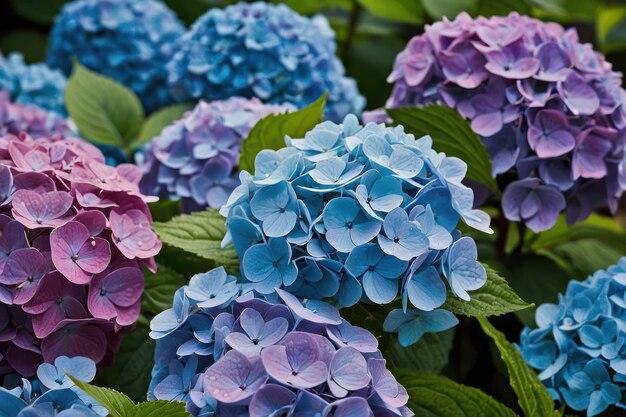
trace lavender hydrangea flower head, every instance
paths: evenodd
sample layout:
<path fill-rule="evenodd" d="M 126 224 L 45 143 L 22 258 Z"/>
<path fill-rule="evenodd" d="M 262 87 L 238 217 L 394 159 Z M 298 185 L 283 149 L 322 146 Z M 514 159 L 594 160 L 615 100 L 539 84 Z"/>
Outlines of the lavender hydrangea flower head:
<path fill-rule="evenodd" d="M 22 132 L 34 137 L 49 137 L 54 135 L 71 136 L 71 131 L 66 120 L 54 112 L 49 112 L 35 106 L 12 103 L 8 92 L 4 91 L 0 91 L 0 137 L 9 134 L 18 136 Z"/>
<path fill-rule="evenodd" d="M 565 211 L 569 224 L 583 220 L 595 210 L 607 207 L 614 211 L 626 185 L 619 175 L 626 165 L 625 151 L 626 133 L 624 102 L 626 95 L 621 86 L 621 73 L 613 72 L 610 64 L 588 44 L 580 43 L 575 29 L 564 30 L 561 26 L 512 13 L 508 16 L 472 19 L 464 12 L 453 21 L 445 20 L 426 26 L 424 34 L 414 37 L 397 57 L 388 81 L 393 84 L 393 91 L 387 102 L 386 107 L 395 107 L 441 103 L 455 109 L 471 122 L 471 127 L 483 140 L 492 158 L 493 176 L 513 172 L 517 175 L 503 192 L 503 213 L 511 221 L 523 221 L 534 231 L 546 230 L 553 226 L 560 213 Z M 381 117 L 378 113 L 367 115 L 366 120 Z"/>
<path fill-rule="evenodd" d="M 49 68 L 46 64 L 42 63 L 27 65 L 22 55 L 18 53 L 12 53 L 5 58 L 0 52 L 0 89 L 8 92 L 12 101 L 23 104 L 34 105 L 43 109 L 65 115 L 64 93 L 67 81 L 65 75 L 59 70 Z"/>
<path fill-rule="evenodd" d="M 85 356 L 97 363 L 111 360 L 119 345 L 121 334 L 132 326 L 138 317 L 143 286 L 143 267 L 155 270 L 154 256 L 160 251 L 161 243 L 150 228 L 151 218 L 146 202 L 151 200 L 138 191 L 139 169 L 133 165 L 105 166 L 103 155 L 93 145 L 76 138 L 59 136 L 32 138 L 26 134 L 8 135 L 0 137 L 0 329 L 0 375 L 15 372 L 27 377 L 32 376 L 41 362 L 52 362 L 61 355 Z"/>
<path fill-rule="evenodd" d="M 161 134 L 152 140 L 142 168 L 143 174 L 140 186 L 143 193 L 169 199 L 181 199 L 184 211 L 190 211 L 207 207 L 219 208 L 223 205 L 234 188 L 240 184 L 237 169 L 242 143 L 254 125 L 261 119 L 269 114 L 286 112 L 294 108 L 290 105 L 265 105 L 255 98 L 247 99 L 234 97 L 223 101 L 206 102 L 202 101 L 182 118 L 164 129 Z"/>
<path fill-rule="evenodd" d="M 336 45 L 333 32 L 325 17 L 320 16 L 310 19 L 299 15 L 284 5 L 274 5 L 263 2 L 250 3 L 241 2 L 223 9 L 213 8 L 199 18 L 175 46 L 176 51 L 168 65 L 168 83 L 175 98 L 182 101 L 193 99 L 222 100 L 233 96 L 256 97 L 267 103 L 291 103 L 300 108 L 316 100 L 325 92 L 329 93 L 325 116 L 329 119 L 339 121 L 348 113 L 360 113 L 366 103 L 358 91 L 354 80 L 345 76 L 343 65 L 335 55 Z"/>
<path fill-rule="evenodd" d="M 71 375 L 76 379 L 87 383 L 92 381 L 96 373 L 96 364 L 90 358 L 60 356 L 53 363 L 42 363 L 37 370 L 37 379 L 30 381 L 23 378 L 19 384 L 12 384 L 6 379 L 3 387 L 0 387 L 0 400 L 2 404 L 2 416 L 13 417 L 103 417 L 108 415 L 108 411 L 87 394 L 81 390 L 68 378 L 67 374 Z"/>
<path fill-rule="evenodd" d="M 75 0 L 64 6 L 52 29 L 47 58 L 49 66 L 62 70 L 66 75 L 70 74 L 74 56 L 84 66 L 110 77 L 125 85 L 135 92 L 148 112 L 155 110 L 170 103 L 171 99 L 165 84 L 166 76 L 165 63 L 173 52 L 173 42 L 183 34 L 185 28 L 172 11 L 159 1 L 153 0 Z"/>
<path fill-rule="evenodd" d="M 626 332 L 624 325 L 626 318 L 626 258 L 622 258 L 618 264 L 597 272 L 583 281 L 571 280 L 564 295 L 559 295 L 558 304 L 543 304 L 536 311 L 536 330 L 526 327 L 521 334 L 519 349 L 527 363 L 539 373 L 539 377 L 547 387 L 555 400 L 577 411 L 586 411 L 586 415 L 591 417 L 603 413 L 610 405 L 626 409 L 622 394 L 626 387 Z"/>
<path fill-rule="evenodd" d="M 387 369 L 376 339 L 368 330 L 353 326 L 341 318 L 337 310 L 325 302 L 310 300 L 301 301 L 290 293 L 278 289 L 278 302 L 268 302 L 245 290 L 222 267 L 194 276 L 189 285 L 179 289 L 175 296 L 173 308 L 156 316 L 151 323 L 151 337 L 156 339 L 155 363 L 148 398 L 152 399 L 184 401 L 192 415 L 247 415 L 254 417 L 277 415 L 329 415 L 347 417 L 353 416 L 412 415 L 406 406 L 408 394 Z"/>
<path fill-rule="evenodd" d="M 303 298 L 330 299 L 340 307 L 352 306 L 361 299 L 378 304 L 388 304 L 400 297 L 403 306 L 402 313 L 419 327 L 421 314 L 439 309 L 446 302 L 446 280 L 454 295 L 464 300 L 470 300 L 468 292 L 480 288 L 486 280 L 486 271 L 477 260 L 476 243 L 456 230 L 460 218 L 475 229 L 490 233 L 490 218 L 486 213 L 473 209 L 473 191 L 462 184 L 467 165 L 458 158 L 450 158 L 432 149 L 432 139 L 427 136 L 417 140 L 400 126 L 394 128 L 372 123 L 360 127 L 355 115 L 348 115 L 341 125 L 328 121 L 318 125 L 302 138 L 287 139 L 287 147 L 278 151 L 262 150 L 256 157 L 254 174 L 243 171 L 240 176 L 242 185 L 236 188 L 220 212 L 227 218 L 228 232 L 224 243 L 232 242 L 240 257 L 243 279 L 257 292 L 271 298 L 278 287 Z M 388 324 L 389 331 L 398 331 L 403 344 L 415 343 L 422 334 L 405 336 L 395 315 Z M 445 311 L 436 317 L 446 323 L 423 331 L 440 331 L 457 323 L 451 313 Z"/>

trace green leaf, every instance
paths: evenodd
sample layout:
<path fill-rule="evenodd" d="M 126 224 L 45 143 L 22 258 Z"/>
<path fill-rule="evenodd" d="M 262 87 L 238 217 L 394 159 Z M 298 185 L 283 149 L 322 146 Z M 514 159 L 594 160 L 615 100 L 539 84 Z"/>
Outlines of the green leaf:
<path fill-rule="evenodd" d="M 254 172 L 254 163 L 256 155 L 262 150 L 267 149 L 277 150 L 285 147 L 285 136 L 300 138 L 315 126 L 322 121 L 327 94 L 325 92 L 319 99 L 308 106 L 298 111 L 281 114 L 272 114 L 260 120 L 252 129 L 249 134 L 247 139 L 243 142 L 239 165 L 241 170 L 245 170 L 249 172 Z"/>
<path fill-rule="evenodd" d="M 60 12 L 62 7 L 66 0 L 11 0 L 11 6 L 16 14 L 29 21 L 39 24 L 49 26 L 53 21 L 55 16 Z"/>
<path fill-rule="evenodd" d="M 487 273 L 487 281 L 481 288 L 471 293 L 470 292 L 471 300 L 467 302 L 453 296 L 448 296 L 446 301 L 442 308 L 450 311 L 456 314 L 470 316 L 496 316 L 525 309 L 533 306 L 520 298 L 510 287 L 505 279 L 487 265 L 483 264 Z"/>
<path fill-rule="evenodd" d="M 586 220 L 571 226 L 567 225 L 564 215 L 560 217 L 554 227 L 547 231 L 538 234 L 526 233 L 526 243 L 523 248 L 525 252 L 531 252 L 548 257 L 568 273 L 571 278 L 584 278 L 599 269 L 603 269 L 615 263 L 626 251 L 626 232 L 613 219 L 599 215 L 594 214 Z"/>
<path fill-rule="evenodd" d="M 134 401 L 144 401 L 148 390 L 148 386 L 151 379 L 151 373 L 153 365 L 155 342 L 149 336 L 149 330 L 146 326 L 138 325 L 134 331 L 124 337 L 119 351 L 116 356 L 115 361 L 112 367 L 106 367 L 100 370 L 95 383 L 101 386 L 106 386 L 124 392 Z"/>
<path fill-rule="evenodd" d="M 166 107 L 152 114 L 145 120 L 137 137 L 131 142 L 130 147 L 131 149 L 135 149 L 159 135 L 165 127 L 180 119 L 184 114 L 186 112 L 194 107 L 194 103 L 185 103 Z"/>
<path fill-rule="evenodd" d="M 165 310 L 171 308 L 175 292 L 179 288 L 188 283 L 188 279 L 180 273 L 175 270 L 164 265 L 159 264 L 158 269 L 156 274 L 146 272 L 145 287 L 142 302 L 142 311 L 156 315 Z"/>
<path fill-rule="evenodd" d="M 393 370 L 404 371 L 424 372 L 438 374 L 447 365 L 454 338 L 454 328 L 446 331 L 438 333 L 426 333 L 417 343 L 405 348 L 401 346 L 395 336 L 384 350 L 384 354 L 389 368 Z"/>
<path fill-rule="evenodd" d="M 360 5 L 364 7 L 367 11 L 376 16 L 386 19 L 415 24 L 421 24 L 424 20 L 424 9 L 418 0 L 387 0 L 383 1 L 377 0 L 357 0 Z"/>
<path fill-rule="evenodd" d="M 162 222 L 166 222 L 170 220 L 174 217 L 181 214 L 181 204 L 180 200 L 159 200 L 159 201 L 148 204 L 151 213 L 154 221 Z"/>
<path fill-rule="evenodd" d="M 499 351 L 508 371 L 511 385 L 518 398 L 518 402 L 526 417 L 544 417 L 557 416 L 561 415 L 559 411 L 554 409 L 554 402 L 551 396 L 539 379 L 538 375 L 528 366 L 515 346 L 507 340 L 503 334 L 492 326 L 485 317 L 478 317 L 478 320 L 485 333 L 492 338 Z"/>
<path fill-rule="evenodd" d="M 82 136 L 95 143 L 121 147 L 129 154 L 131 143 L 139 133 L 143 122 L 144 116 L 140 101 L 132 91 L 109 78 L 98 74 L 85 68 L 75 61 L 72 74 L 68 82 L 65 94 L 66 106 L 71 117 L 76 124 Z"/>
<path fill-rule="evenodd" d="M 442 376 L 406 372 L 397 375 L 398 382 L 405 387 L 409 395 L 408 408 L 417 413 L 425 409 L 429 416 L 444 417 L 516 417 L 516 413 L 480 390 L 472 387 L 465 386 Z"/>
<path fill-rule="evenodd" d="M 128 413 L 127 417 L 190 417 L 190 414 L 185 409 L 185 403 L 177 401 L 165 401 L 159 400 L 157 401 L 153 401 L 141 403 L 134 407 L 132 411 Z"/>
<path fill-rule="evenodd" d="M 449 156 L 457 157 L 466 162 L 468 166 L 467 177 L 485 185 L 498 194 L 500 193 L 497 183 L 491 174 L 491 162 L 486 148 L 479 137 L 473 132 L 468 121 L 464 119 L 454 110 L 440 105 L 431 105 L 424 107 L 409 107 L 385 109 L 390 117 L 397 123 L 404 126 L 407 132 L 414 134 L 417 138 L 428 135 L 432 136 L 434 149 L 440 152 L 444 152 Z"/>
<path fill-rule="evenodd" d="M 519 224 L 515 222 L 509 222 L 507 229 L 507 233 L 505 245 L 505 254 L 511 254 L 516 249 L 520 242 L 521 238 L 519 228 Z"/>
<path fill-rule="evenodd" d="M 446 17 L 452 20 L 460 13 L 464 11 L 472 14 L 477 7 L 478 0 L 422 0 L 422 4 L 427 13 L 434 20 L 439 20 L 444 17 Z"/>
<path fill-rule="evenodd" d="M 109 411 L 111 417 L 128 417 L 128 413 L 133 409 L 135 405 L 130 398 L 123 394 L 112 389 L 99 387 L 83 382 L 74 378 L 70 375 L 71 380 L 77 385 L 77 387 L 84 391 Z"/>
<path fill-rule="evenodd" d="M 607 5 L 598 9 L 598 14 L 596 23 L 598 35 L 598 39 L 604 52 L 609 52 L 622 49 L 626 47 L 626 5 Z"/>
<path fill-rule="evenodd" d="M 223 266 L 232 273 L 237 273 L 239 262 L 237 255 L 233 248 L 222 249 L 221 242 L 226 232 L 225 220 L 216 209 L 208 209 L 204 211 L 191 214 L 178 216 L 167 222 L 155 222 L 152 227 L 164 243 L 180 249 L 210 261 L 206 266 L 206 270 L 218 266 Z"/>

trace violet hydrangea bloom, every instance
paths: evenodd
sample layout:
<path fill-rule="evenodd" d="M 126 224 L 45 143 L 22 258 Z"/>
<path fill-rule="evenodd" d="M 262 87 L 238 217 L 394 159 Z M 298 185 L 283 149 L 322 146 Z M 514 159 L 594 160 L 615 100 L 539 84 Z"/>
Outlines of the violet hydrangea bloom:
<path fill-rule="evenodd" d="M 214 303 L 196 302 L 198 298 L 205 300 L 214 290 L 198 283 L 208 277 L 219 283 L 234 282 L 236 278 L 228 276 L 223 267 L 194 276 L 189 285 L 178 290 L 174 302 L 174 308 L 157 315 L 151 323 L 151 337 L 156 339 L 155 363 L 147 399 L 184 401 L 193 416 L 219 415 L 244 415 L 254 417 L 277 415 L 298 415 L 302 412 L 312 415 L 331 415 L 339 417 L 357 417 L 396 415 L 413 416 L 406 406 L 408 394 L 387 369 L 376 339 L 369 331 L 352 325 L 342 319 L 335 308 L 321 301 L 307 300 L 302 302 L 288 292 L 278 290 L 278 302 L 268 302 L 234 283 L 234 289 Z"/>
<path fill-rule="evenodd" d="M 564 295 L 559 295 L 558 304 L 544 304 L 538 307 L 535 317 L 537 329 L 526 328 L 521 333 L 519 349 L 527 363 L 539 372 L 539 376 L 556 401 L 591 417 L 602 413 L 610 406 L 626 409 L 622 394 L 626 387 L 626 331 L 623 324 L 626 319 L 626 258 L 622 258 L 618 263 L 605 270 L 599 270 L 583 281 L 574 280 L 570 282 Z"/>
<path fill-rule="evenodd" d="M 428 136 L 418 139 L 404 132 L 402 126 L 394 127 L 371 123 L 361 127 L 355 115 L 348 115 L 341 125 L 328 121 L 320 124 L 300 138 L 287 140 L 287 147 L 278 151 L 264 150 L 257 155 L 254 174 L 243 171 L 240 176 L 242 184 L 236 188 L 220 212 L 227 218 L 228 233 L 223 243 L 232 242 L 241 259 L 242 279 L 257 292 L 271 299 L 278 287 L 299 297 L 319 300 L 330 299 L 341 308 L 351 306 L 363 299 L 381 305 L 400 299 L 406 316 L 416 318 L 423 312 L 438 310 L 447 299 L 446 280 L 456 296 L 466 301 L 470 299 L 468 292 L 479 289 L 486 282 L 486 271 L 477 260 L 476 244 L 470 237 L 462 237 L 456 228 L 460 218 L 472 228 L 490 233 L 490 218 L 485 212 L 473 209 L 473 191 L 462 184 L 467 165 L 458 158 L 450 158 L 432 149 L 432 140 Z M 440 317 L 446 325 L 430 327 L 441 331 L 454 325 L 457 319 L 445 310 Z M 390 324 L 390 331 L 398 331 L 398 327 Z"/>
<path fill-rule="evenodd" d="M 38 107 L 30 105 L 25 105 L 11 102 L 9 93 L 5 91 L 0 91 L 0 135 L 3 136 L 9 134 L 16 136 L 23 132 L 35 138 L 42 137 L 49 137 L 54 135 L 71 136 L 71 131 L 66 120 L 54 112 L 49 112 Z"/>
<path fill-rule="evenodd" d="M 138 317 L 143 286 L 143 268 L 155 269 L 154 256 L 160 251 L 161 243 L 150 228 L 151 218 L 146 202 L 151 200 L 140 193 L 138 188 L 139 168 L 129 165 L 121 165 L 115 168 L 104 165 L 104 156 L 92 145 L 77 138 L 56 136 L 33 138 L 25 134 L 18 136 L 8 134 L 0 137 L 0 298 L 0 375 L 15 372 L 27 377 L 32 376 L 41 362 L 52 362 L 60 355 L 85 356 L 97 363 L 111 360 L 119 345 L 121 334 L 132 326 Z"/>
<path fill-rule="evenodd" d="M 59 70 L 49 68 L 45 63 L 26 64 L 22 55 L 18 53 L 12 53 L 5 58 L 0 52 L 0 90 L 7 91 L 12 101 L 22 104 L 32 105 L 61 115 L 65 115 L 64 93 L 67 81 L 65 75 Z"/>
<path fill-rule="evenodd" d="M 108 411 L 91 397 L 79 388 L 68 378 L 67 374 L 71 375 L 76 379 L 88 383 L 94 379 L 96 372 L 96 365 L 90 358 L 60 356 L 53 363 L 42 363 L 37 370 L 37 379 L 33 380 L 22 379 L 19 385 L 13 386 L 9 380 L 5 380 L 4 386 L 0 387 L 0 399 L 3 415 L 9 417 L 103 417 L 108 415 Z"/>
<path fill-rule="evenodd" d="M 168 74 L 167 82 L 175 98 L 182 101 L 193 99 L 220 100 L 235 96 L 256 97 L 267 103 L 291 103 L 299 107 L 304 107 L 319 98 L 325 92 L 329 92 L 325 116 L 331 120 L 340 121 L 347 113 L 360 113 L 366 103 L 359 93 L 355 81 L 345 76 L 343 64 L 335 55 L 336 45 L 334 33 L 325 17 L 317 16 L 311 19 L 298 14 L 285 5 L 275 5 L 263 2 L 248 3 L 242 2 L 224 9 L 213 8 L 199 18 L 175 46 L 175 52 L 167 66 Z"/>
<path fill-rule="evenodd" d="M 511 221 L 523 221 L 535 232 L 551 228 L 562 211 L 570 224 L 586 219 L 595 210 L 607 207 L 614 211 L 626 185 L 622 175 L 626 168 L 626 155 L 624 151 L 626 132 L 624 101 L 626 95 L 621 87 L 621 73 L 612 71 L 611 64 L 588 44 L 580 43 L 575 29 L 565 30 L 557 24 L 544 22 L 514 13 L 507 16 L 473 19 L 464 12 L 451 21 L 445 20 L 426 26 L 424 34 L 414 37 L 397 57 L 388 81 L 393 84 L 393 91 L 386 104 L 387 108 L 440 103 L 455 109 L 471 122 L 471 127 L 483 140 L 492 158 L 493 176 L 512 172 L 518 177 L 505 187 L 503 198 L 503 213 Z M 377 112 L 366 115 L 366 120 L 385 118 L 383 114 Z M 530 183 L 537 193 L 528 192 Z M 518 205 L 525 200 L 525 209 Z"/>
<path fill-rule="evenodd" d="M 231 192 L 240 184 L 237 169 L 242 143 L 254 125 L 262 118 L 273 113 L 282 113 L 294 108 L 289 105 L 264 105 L 257 98 L 245 99 L 237 97 L 222 101 L 207 102 L 201 101 L 194 109 L 187 113 L 179 120 L 164 129 L 161 134 L 152 140 L 143 165 L 143 177 L 140 184 L 143 193 L 169 199 L 180 199 L 186 212 L 207 207 L 218 208 L 225 204 Z"/>
<path fill-rule="evenodd" d="M 165 83 L 167 73 L 164 64 L 173 52 L 173 43 L 184 33 L 184 27 L 172 11 L 160 1 L 152 0 L 75 0 L 65 5 L 56 20 L 52 29 L 47 57 L 48 64 L 54 68 L 58 68 L 68 76 L 71 71 L 73 57 L 86 67 L 110 77 L 125 85 L 135 92 L 148 112 L 154 111 L 172 102 Z"/>

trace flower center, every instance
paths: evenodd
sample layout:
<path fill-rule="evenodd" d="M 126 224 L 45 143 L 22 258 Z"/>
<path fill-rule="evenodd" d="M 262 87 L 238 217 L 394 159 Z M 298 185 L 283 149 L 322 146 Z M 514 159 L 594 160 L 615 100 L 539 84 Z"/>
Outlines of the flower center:
<path fill-rule="evenodd" d="M 351 229 L 353 225 L 353 222 L 352 221 L 348 221 L 346 224 L 346 227 L 349 229 Z"/>
<path fill-rule="evenodd" d="M 56 299 L 56 303 L 59 304 L 61 304 L 63 302 L 62 297 L 61 299 L 60 297 Z"/>
<path fill-rule="evenodd" d="M 100 291 L 100 295 L 103 296 L 105 296 L 107 292 L 106 291 L 103 287 Z"/>
<path fill-rule="evenodd" d="M 78 256 L 77 255 L 73 255 L 72 254 L 71 259 L 75 264 L 77 262 L 78 258 Z"/>
<path fill-rule="evenodd" d="M 394 237 L 393 241 L 394 243 L 398 243 L 400 239 L 400 238 L 396 236 L 397 237 Z"/>
<path fill-rule="evenodd" d="M 254 345 L 258 345 L 259 341 L 259 339 L 257 338 L 255 338 L 251 340 Z"/>

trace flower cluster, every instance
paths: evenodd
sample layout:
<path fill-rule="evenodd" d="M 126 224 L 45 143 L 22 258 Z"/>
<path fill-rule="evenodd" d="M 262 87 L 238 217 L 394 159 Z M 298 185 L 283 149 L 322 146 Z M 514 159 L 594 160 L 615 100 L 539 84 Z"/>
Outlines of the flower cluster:
<path fill-rule="evenodd" d="M 320 97 L 324 92 L 328 92 L 327 118 L 338 121 L 348 113 L 361 111 L 365 103 L 353 79 L 347 78 L 342 64 L 335 54 L 336 45 L 333 32 L 325 18 L 321 16 L 311 19 L 299 15 L 284 5 L 273 5 L 262 2 L 249 4 L 242 2 L 224 9 L 211 9 L 197 20 L 176 46 L 176 51 L 168 65 L 168 82 L 173 96 L 179 100 L 199 99 L 218 100 L 234 96 L 257 97 L 265 102 L 274 103 L 288 102 L 302 108 Z"/>
<path fill-rule="evenodd" d="M 424 331 L 440 329 L 443 320 L 451 327 L 457 320 L 448 312 L 432 312 L 445 302 L 447 291 L 441 275 L 445 276 L 454 294 L 464 300 L 470 300 L 468 292 L 480 288 L 486 280 L 486 271 L 477 260 L 476 244 L 471 237 L 464 237 L 455 229 L 461 217 L 470 227 L 490 233 L 488 214 L 473 208 L 473 191 L 462 184 L 467 166 L 464 162 L 433 150 L 431 138 L 427 136 L 417 140 L 400 126 L 394 128 L 372 123 L 360 127 L 355 115 L 348 115 L 341 125 L 328 121 L 318 125 L 301 139 L 287 139 L 288 146 L 278 151 L 264 150 L 256 156 L 254 176 L 244 171 L 240 175 L 241 182 L 220 212 L 227 218 L 228 231 L 225 243 L 231 240 L 240 257 L 243 277 L 256 292 L 269 296 L 280 287 L 300 297 L 315 299 L 333 298 L 339 307 L 351 306 L 363 299 L 378 304 L 390 304 L 400 293 L 404 309 L 393 313 L 389 318 L 387 330 L 400 332 L 400 341 L 406 345 L 416 342 Z M 435 314 L 433 327 L 421 316 Z"/>
<path fill-rule="evenodd" d="M 626 388 L 626 289 L 626 258 L 622 258 L 618 264 L 597 272 L 582 282 L 574 280 L 569 283 L 565 295 L 559 295 L 559 304 L 543 304 L 536 311 L 537 329 L 526 328 L 522 331 L 519 349 L 529 365 L 540 372 L 539 377 L 548 388 L 555 400 L 566 404 L 573 409 L 587 412 L 588 416 L 598 415 L 612 405 L 626 408 L 622 393 Z"/>
<path fill-rule="evenodd" d="M 22 55 L 14 52 L 5 58 L 0 52 L 0 89 L 8 92 L 12 101 L 24 104 L 30 104 L 62 115 L 66 114 L 64 99 L 64 93 L 67 81 L 65 76 L 61 71 L 49 68 L 46 64 L 41 63 L 29 65 L 25 63 Z"/>
<path fill-rule="evenodd" d="M 157 340 L 154 369 L 148 397 L 154 399 L 186 401 L 188 410 L 194 415 L 231 415 L 257 417 L 276 415 L 332 415 L 338 417 L 360 416 L 413 415 L 405 406 L 408 394 L 387 369 L 376 339 L 368 330 L 353 326 L 343 320 L 335 308 L 321 301 L 300 301 L 288 292 L 277 290 L 282 303 L 272 303 L 259 299 L 250 292 L 242 294 L 235 277 L 228 276 L 222 267 L 193 277 L 189 284 L 176 292 L 172 308 L 156 316 L 151 323 L 151 337 Z"/>
<path fill-rule="evenodd" d="M 47 137 L 55 135 L 67 136 L 72 134 L 66 120 L 54 112 L 49 112 L 35 106 L 29 105 L 21 105 L 10 101 L 9 93 L 6 91 L 0 91 L 0 137 L 9 134 L 14 135 L 18 135 L 23 132 L 33 137 Z"/>
<path fill-rule="evenodd" d="M 155 195 L 168 199 L 182 199 L 184 211 L 207 207 L 221 207 L 239 182 L 236 169 L 243 140 L 258 121 L 269 114 L 284 112 L 293 108 L 288 105 L 264 105 L 257 99 L 230 98 L 224 101 L 217 101 L 209 103 L 202 101 L 182 118 L 164 129 L 159 136 L 153 139 L 145 156 L 144 172 L 140 187 L 144 194 Z"/>
<path fill-rule="evenodd" d="M 394 84 L 393 92 L 387 103 L 387 108 L 440 102 L 455 109 L 471 122 L 472 129 L 481 136 L 491 155 L 493 176 L 515 171 L 518 179 L 509 184 L 503 195 L 504 216 L 513 221 L 524 221 L 534 231 L 546 230 L 554 224 L 560 212 L 565 209 L 568 223 L 584 220 L 593 210 L 605 207 L 616 210 L 618 200 L 626 186 L 626 164 L 624 153 L 626 114 L 623 106 L 625 94 L 621 86 L 621 73 L 613 72 L 610 64 L 588 44 L 580 43 L 576 31 L 513 13 L 505 17 L 479 18 L 473 20 L 463 12 L 453 21 L 446 20 L 426 26 L 424 34 L 413 38 L 398 56 L 388 81 Z"/>
<path fill-rule="evenodd" d="M 82 65 L 112 78 L 127 86 L 137 94 L 148 113 L 172 102 L 165 84 L 167 74 L 165 64 L 172 54 L 174 41 L 182 35 L 185 29 L 174 13 L 158 0 L 76 0 L 65 5 L 61 13 L 56 19 L 51 35 L 47 61 L 50 66 L 61 69 L 67 76 L 71 72 L 73 56 L 77 58 Z"/>
<path fill-rule="evenodd" d="M 108 415 L 108 411 L 88 395 L 77 387 L 67 375 L 71 375 L 76 379 L 87 383 L 92 381 L 96 374 L 96 365 L 90 358 L 61 356 L 54 361 L 54 365 L 49 363 L 41 364 L 37 370 L 37 379 L 31 382 L 25 379 L 21 379 L 21 384 L 9 390 L 7 386 L 0 388 L 0 400 L 4 417 L 103 417 Z"/>
<path fill-rule="evenodd" d="M 86 356 L 98 363 L 105 359 L 110 360 L 118 347 L 122 332 L 131 328 L 139 315 L 140 299 L 144 287 L 143 265 L 152 270 L 156 268 L 153 257 L 160 251 L 161 243 L 150 227 L 151 216 L 144 198 L 137 189 L 141 171 L 133 165 L 105 166 L 103 156 L 93 145 L 76 138 L 32 138 L 26 135 L 0 137 L 0 355 L 0 375 L 15 371 L 24 376 L 32 376 L 42 361 L 51 362 L 60 355 Z"/>

